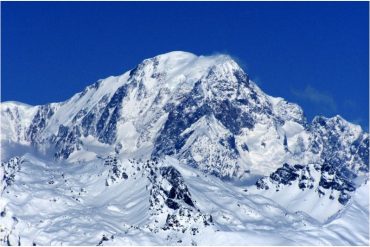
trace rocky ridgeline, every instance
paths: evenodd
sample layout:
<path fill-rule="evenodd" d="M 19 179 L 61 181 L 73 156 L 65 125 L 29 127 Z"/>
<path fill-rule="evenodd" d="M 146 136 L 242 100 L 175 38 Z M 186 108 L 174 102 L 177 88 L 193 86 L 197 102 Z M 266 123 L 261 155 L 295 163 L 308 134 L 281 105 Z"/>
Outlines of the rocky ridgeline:
<path fill-rule="evenodd" d="M 194 201 L 182 176 L 178 170 L 172 166 L 165 166 L 157 160 L 138 161 L 134 159 L 129 160 L 125 167 L 117 157 L 109 156 L 104 161 L 104 165 L 110 167 L 106 181 L 106 187 L 116 183 L 124 183 L 124 180 L 130 179 L 148 179 L 148 184 L 146 187 L 150 196 L 149 200 L 150 204 L 151 223 L 145 226 L 151 231 L 156 233 L 160 231 L 173 231 L 195 235 L 204 227 L 209 226 L 213 224 L 212 216 L 201 212 Z"/>
<path fill-rule="evenodd" d="M 303 191 L 308 190 L 313 190 L 320 196 L 328 194 L 331 200 L 337 199 L 342 205 L 346 205 L 351 197 L 352 192 L 356 191 L 356 184 L 352 181 L 347 179 L 326 164 L 322 165 L 317 164 L 303 165 L 297 164 L 293 166 L 285 163 L 283 167 L 279 168 L 268 177 L 264 177 L 256 181 L 256 188 L 264 190 L 270 190 L 270 189 L 278 191 L 282 190 L 286 187 L 292 186 L 296 186 Z M 336 198 L 333 192 L 335 191 L 339 192 L 339 196 Z"/>

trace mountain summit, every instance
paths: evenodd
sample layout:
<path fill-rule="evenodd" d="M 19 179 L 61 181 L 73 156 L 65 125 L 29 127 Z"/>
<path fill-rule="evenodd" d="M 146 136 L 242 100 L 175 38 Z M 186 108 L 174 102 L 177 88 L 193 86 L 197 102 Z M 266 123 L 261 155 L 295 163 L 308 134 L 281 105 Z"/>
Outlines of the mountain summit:
<path fill-rule="evenodd" d="M 265 94 L 229 55 L 199 56 L 186 52 L 174 51 L 142 61 L 138 66 L 122 75 L 108 77 L 89 86 L 82 92 L 63 102 L 37 106 L 30 106 L 15 102 L 1 102 L 1 144 L 3 183 L 2 202 L 3 212 L 12 211 L 13 218 L 8 218 L 4 239 L 13 245 L 12 237 L 29 239 L 29 235 L 20 232 L 24 224 L 31 224 L 30 229 L 41 231 L 48 237 L 45 227 L 29 222 L 27 216 L 18 211 L 16 201 L 10 194 L 19 192 L 26 195 L 32 192 L 25 181 L 38 171 L 43 175 L 33 183 L 43 183 L 51 177 L 53 191 L 59 195 L 60 204 L 55 209 L 70 214 L 64 189 L 70 188 L 75 200 L 73 204 L 77 207 L 90 207 L 94 212 L 100 210 L 93 198 L 103 198 L 106 193 L 121 193 L 132 199 L 107 197 L 104 204 L 127 221 L 127 227 L 119 230 L 131 234 L 136 231 L 141 236 L 151 233 L 166 244 L 182 239 L 180 232 L 189 232 L 189 242 L 208 243 L 199 231 L 214 231 L 234 232 L 238 225 L 244 226 L 254 222 L 266 226 L 278 219 L 285 222 L 289 227 L 300 221 L 320 229 L 320 224 L 327 224 L 349 210 L 351 197 L 364 187 L 368 180 L 369 164 L 369 136 L 357 125 L 351 124 L 339 116 L 328 118 L 317 116 L 311 123 L 307 122 L 302 109 L 298 105 Z M 237 202 L 237 208 L 227 207 L 216 213 L 221 206 L 211 199 L 223 194 L 223 200 Z M 147 212 L 133 219 L 126 217 L 120 206 L 134 204 L 132 213 Z M 105 232 L 100 242 L 114 243 L 114 238 L 123 235 L 109 227 L 105 230 L 113 237 L 109 239 Z M 286 214 L 277 216 L 268 210 L 258 208 L 260 198 L 264 198 L 264 203 Z M 54 185 L 56 177 L 69 172 L 70 180 L 62 178 L 59 187 Z M 130 194 L 125 187 L 136 184 L 141 185 L 134 188 L 139 197 Z M 78 183 L 81 191 L 73 195 L 77 181 L 75 175 L 85 179 Z M 58 229 L 60 221 L 54 219 L 45 225 Z M 236 240 L 237 244 L 261 243 L 257 241 L 245 242 Z M 270 223 L 256 219 L 265 216 L 270 219 Z M 87 227 L 84 232 L 94 234 L 95 229 Z M 242 227 L 244 234 L 250 234 L 251 229 Z M 355 242 L 362 241 L 362 236 L 353 236 Z M 34 205 L 28 213 L 33 214 L 38 207 Z M 204 203 L 206 199 L 211 201 L 212 209 Z M 80 244 L 74 240 L 70 238 L 67 243 Z M 104 185 L 91 187 L 93 182 Z M 227 194 L 232 191 L 236 192 L 235 197 Z M 38 188 L 46 193 L 44 188 L 41 184 Z M 210 190 L 220 190 L 218 195 Z M 305 214 L 292 216 L 297 212 Z"/>

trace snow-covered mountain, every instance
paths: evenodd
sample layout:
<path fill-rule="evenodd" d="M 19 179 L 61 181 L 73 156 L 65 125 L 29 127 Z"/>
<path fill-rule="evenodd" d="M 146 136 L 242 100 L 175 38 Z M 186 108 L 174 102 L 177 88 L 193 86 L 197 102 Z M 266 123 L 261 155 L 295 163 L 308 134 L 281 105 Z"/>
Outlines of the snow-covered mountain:
<path fill-rule="evenodd" d="M 364 195 L 368 189 L 369 159 L 369 136 L 357 125 L 351 124 L 339 116 L 331 118 L 317 117 L 310 123 L 305 119 L 302 109 L 298 105 L 265 94 L 249 77 L 232 58 L 226 55 L 200 56 L 184 52 L 172 52 L 144 60 L 135 68 L 121 75 L 100 80 L 66 101 L 39 106 L 30 106 L 15 102 L 1 102 L 1 134 L 2 188 L 0 204 L 2 221 L 0 236 L 4 244 L 92 244 L 210 244 L 214 243 L 229 244 L 232 237 L 236 244 L 365 244 L 369 241 L 368 210 Z M 347 233 L 352 223 L 365 227 L 357 232 Z"/>

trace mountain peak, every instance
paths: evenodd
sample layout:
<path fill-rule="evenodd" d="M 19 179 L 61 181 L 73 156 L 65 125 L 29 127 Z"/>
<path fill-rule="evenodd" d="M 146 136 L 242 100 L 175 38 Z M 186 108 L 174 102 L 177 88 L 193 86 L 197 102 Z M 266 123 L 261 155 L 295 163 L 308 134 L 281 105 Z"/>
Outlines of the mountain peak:
<path fill-rule="evenodd" d="M 183 67 L 188 68 L 189 65 L 191 69 L 195 69 L 198 67 L 207 67 L 209 68 L 215 66 L 224 66 L 224 68 L 233 69 L 240 69 L 239 65 L 232 58 L 232 57 L 226 54 L 220 54 L 204 56 L 203 55 L 199 56 L 189 52 L 181 51 L 171 51 L 173 52 L 164 53 L 148 59 L 145 59 L 142 63 L 147 65 L 151 61 L 158 65 L 167 71 L 173 68 L 178 67 L 176 68 Z"/>
<path fill-rule="evenodd" d="M 156 56 L 154 57 L 162 60 L 176 59 L 193 59 L 198 57 L 198 56 L 192 53 L 184 51 L 172 51 L 165 53 Z"/>
<path fill-rule="evenodd" d="M 324 127 L 327 128 L 336 128 L 341 129 L 342 132 L 344 130 L 344 128 L 353 130 L 354 131 L 360 133 L 362 130 L 361 126 L 347 121 L 343 117 L 339 115 L 336 115 L 330 118 L 322 116 L 317 116 L 312 120 L 312 124 L 317 127 L 318 126 Z"/>
<path fill-rule="evenodd" d="M 198 59 L 203 59 L 212 60 L 216 63 L 221 63 L 226 62 L 228 61 L 236 64 L 236 63 L 232 58 L 231 56 L 226 54 L 222 54 L 206 55 L 207 56 L 201 55 L 199 56 L 193 53 L 185 51 L 173 51 L 165 53 L 156 56 L 150 59 L 157 59 L 161 61 L 161 62 L 170 61 L 177 61 L 182 60 L 182 61 Z"/>
<path fill-rule="evenodd" d="M 215 74 L 220 78 L 224 78 L 224 80 L 234 77 L 235 72 L 239 72 L 244 73 L 238 65 L 229 55 L 224 55 L 198 56 L 188 52 L 176 51 L 166 53 L 144 60 L 136 67 L 130 71 L 130 81 L 132 81 L 143 85 L 146 89 L 150 90 L 154 89 L 159 90 L 158 87 L 165 87 L 172 91 L 181 86 L 192 86 L 196 82 L 206 77 L 211 73 Z"/>
<path fill-rule="evenodd" d="M 62 231 L 51 231 L 50 239 L 55 239 L 55 234 L 59 236 L 62 244 L 81 239 L 88 243 L 102 245 L 140 233 L 151 238 L 165 239 L 188 245 L 193 242 L 178 242 L 191 238 L 207 235 L 213 228 L 218 237 L 224 229 L 251 230 L 254 224 L 259 229 L 282 233 L 296 232 L 300 221 L 303 233 L 317 224 L 327 224 L 332 219 L 342 215 L 356 191 L 368 181 L 369 161 L 369 137 L 359 126 L 350 124 L 339 116 L 330 118 L 318 117 L 308 124 L 302 110 L 298 105 L 267 95 L 254 84 L 234 60 L 227 55 L 198 56 L 188 52 L 174 51 L 144 60 L 135 68 L 119 76 L 112 76 L 97 82 L 64 102 L 30 107 L 14 102 L 0 103 L 1 119 L 1 152 L 0 183 L 6 203 L 0 203 L 1 218 L 6 224 L 5 231 L 0 232 L 0 239 L 7 239 L 9 245 L 33 243 L 24 241 L 28 237 L 38 245 L 46 244 L 47 229 L 54 226 Z M 82 225 L 81 237 L 70 234 L 71 239 L 65 239 L 65 226 L 69 223 L 68 211 L 76 224 L 71 230 Z M 74 217 L 76 212 L 86 212 L 94 212 L 88 225 L 84 217 Z M 32 198 L 24 214 L 22 198 Z M 95 224 L 103 224 L 104 232 L 89 232 L 96 230 Z M 40 232 L 42 237 L 35 239 L 33 232 Z M 30 235 L 23 234 L 26 227 Z M 225 234 L 224 240 L 233 238 Z M 90 239 L 90 233 L 98 237 Z M 369 218 L 361 220 L 367 224 Z M 352 229 L 354 224 L 347 224 Z"/>

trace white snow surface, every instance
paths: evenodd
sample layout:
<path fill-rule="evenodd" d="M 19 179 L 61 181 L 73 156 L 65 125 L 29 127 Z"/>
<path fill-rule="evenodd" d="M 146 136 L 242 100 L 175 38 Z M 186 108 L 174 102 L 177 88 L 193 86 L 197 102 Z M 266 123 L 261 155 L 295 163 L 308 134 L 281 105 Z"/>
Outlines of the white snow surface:
<path fill-rule="evenodd" d="M 272 200 L 261 195 L 248 192 L 249 187 L 242 187 L 205 174 L 198 170 L 182 164 L 172 158 L 166 158 L 158 166 L 174 166 L 181 174 L 188 187 L 196 206 L 201 210 L 212 215 L 214 224 L 200 228 L 197 235 L 161 230 L 155 233 L 148 230 L 151 223 L 148 187 L 150 183 L 143 172 L 139 171 L 128 161 L 121 157 L 129 179 L 123 179 L 109 186 L 104 185 L 108 175 L 109 166 L 104 165 L 101 159 L 92 162 L 69 164 L 40 159 L 26 153 L 21 159 L 20 171 L 15 174 L 15 183 L 4 188 L 0 201 L 1 210 L 6 215 L 2 218 L 0 238 L 10 233 L 8 241 L 12 244 L 33 245 L 97 245 L 104 234 L 110 239 L 103 244 L 116 245 L 138 245 L 151 244 L 170 245 L 174 244 L 225 245 L 368 245 L 368 198 L 369 188 L 368 184 L 361 187 L 349 206 L 324 223 L 319 222 L 302 212 L 288 210 Z M 181 244 L 176 242 L 182 240 Z"/>

